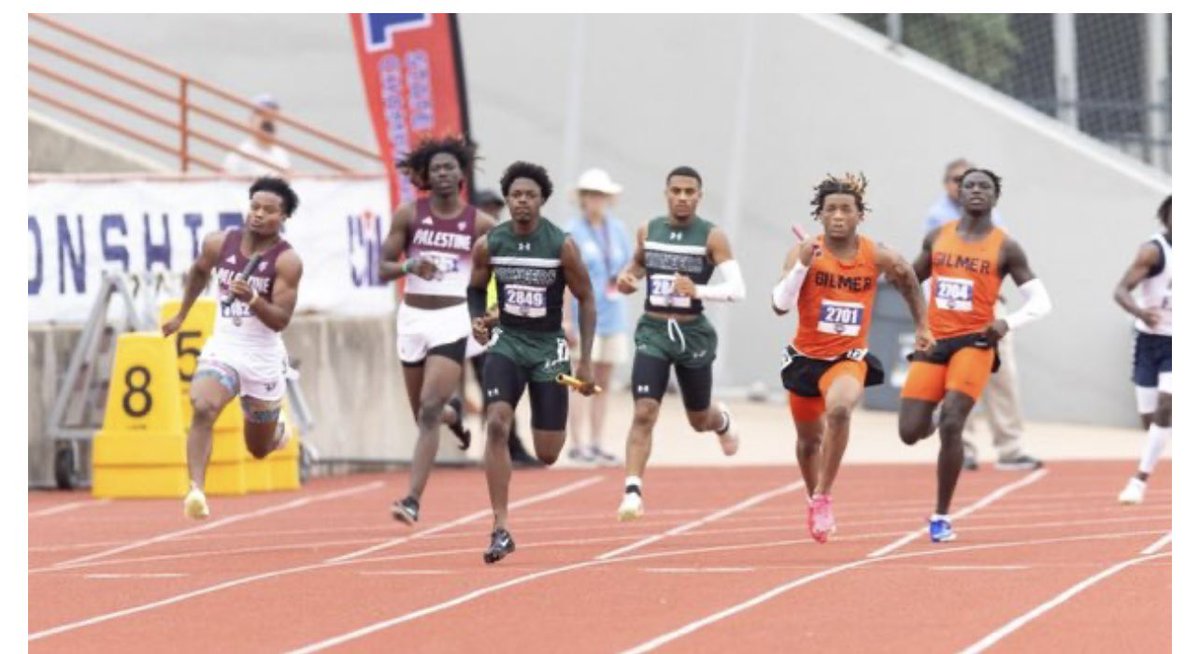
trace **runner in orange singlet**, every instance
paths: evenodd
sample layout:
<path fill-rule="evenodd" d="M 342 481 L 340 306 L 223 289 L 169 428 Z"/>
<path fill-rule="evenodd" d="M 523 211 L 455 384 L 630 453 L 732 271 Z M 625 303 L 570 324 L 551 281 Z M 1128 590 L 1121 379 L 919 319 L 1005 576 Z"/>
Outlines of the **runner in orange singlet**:
<path fill-rule="evenodd" d="M 930 279 L 929 323 L 938 344 L 929 352 L 916 352 L 901 395 L 899 430 L 902 441 L 911 445 L 939 430 L 941 443 L 938 460 L 938 483 L 936 511 L 930 519 L 930 539 L 936 543 L 955 539 L 948 512 L 962 466 L 963 453 L 962 430 L 966 419 L 992 373 L 1000 366 L 995 344 L 1010 331 L 1047 315 L 1052 307 L 1047 290 L 1031 270 L 1024 251 L 1012 237 L 992 223 L 991 214 L 1000 193 L 1000 178 L 990 170 L 972 168 L 964 173 L 960 188 L 961 219 L 931 231 L 925 238 L 922 249 L 913 266 L 920 280 Z M 1027 301 L 1019 310 L 1002 319 L 994 319 L 993 311 L 1004 276 L 1010 275 Z M 940 417 L 934 425 L 933 414 L 940 401 Z"/>
<path fill-rule="evenodd" d="M 848 175 L 838 178 L 830 176 L 815 187 L 814 216 L 822 222 L 824 235 L 806 238 L 788 251 L 782 277 L 772 292 L 772 308 L 781 316 L 794 305 L 799 313 L 796 334 L 785 352 L 781 378 L 789 393 L 790 406 L 797 433 L 796 456 L 809 493 L 808 526 L 813 539 L 823 544 L 835 530 L 831 490 L 848 442 L 851 413 L 863 394 L 864 386 L 881 384 L 885 375 L 881 363 L 866 349 L 878 279 L 883 273 L 905 297 L 915 324 L 917 347 L 927 349 L 933 342 L 926 320 L 925 306 L 914 270 L 901 255 L 856 232 L 864 216 L 865 177 Z"/>

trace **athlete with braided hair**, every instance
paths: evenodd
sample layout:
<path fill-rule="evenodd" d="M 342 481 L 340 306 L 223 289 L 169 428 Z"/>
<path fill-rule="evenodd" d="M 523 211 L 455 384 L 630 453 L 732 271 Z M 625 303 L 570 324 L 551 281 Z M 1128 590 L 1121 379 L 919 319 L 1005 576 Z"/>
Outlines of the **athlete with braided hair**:
<path fill-rule="evenodd" d="M 883 275 L 896 286 L 908 304 L 916 332 L 916 348 L 927 349 L 932 343 L 919 283 L 913 269 L 900 254 L 856 232 L 867 210 L 864 200 L 866 180 L 861 174 L 827 177 L 814 188 L 813 215 L 823 226 L 823 234 L 805 238 L 788 251 L 780 280 L 772 291 L 772 307 L 777 315 L 784 315 L 794 306 L 798 313 L 797 329 L 791 343 L 785 349 L 781 379 L 789 394 L 789 403 L 797 434 L 796 457 L 809 494 L 808 527 L 814 540 L 823 544 L 836 529 L 832 509 L 832 490 L 849 437 L 851 415 L 867 386 L 883 383 L 883 365 L 866 348 L 878 278 Z"/>

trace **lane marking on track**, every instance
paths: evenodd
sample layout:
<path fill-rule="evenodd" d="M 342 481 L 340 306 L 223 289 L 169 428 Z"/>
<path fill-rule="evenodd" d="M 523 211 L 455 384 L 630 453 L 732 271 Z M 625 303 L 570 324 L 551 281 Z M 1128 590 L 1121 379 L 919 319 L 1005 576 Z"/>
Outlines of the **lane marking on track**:
<path fill-rule="evenodd" d="M 1054 608 L 1062 604 L 1085 589 L 1126 568 L 1148 560 L 1171 556 L 1170 552 L 1145 556 L 1141 556 L 1123 561 L 1087 578 L 1064 591 L 1052 599 L 1038 606 L 1015 619 L 963 650 L 960 654 L 977 654 L 989 648 L 1005 637 L 1019 629 L 1026 624 Z"/>
<path fill-rule="evenodd" d="M 682 534 L 695 528 L 725 517 L 773 498 L 796 490 L 804 487 L 803 481 L 796 481 L 782 487 L 758 494 L 731 506 L 688 523 L 683 524 L 661 533 L 648 537 L 623 547 L 596 556 L 597 561 L 613 558 L 656 542 L 668 537 Z"/>
<path fill-rule="evenodd" d="M 931 566 L 927 569 L 933 571 L 1016 571 L 1029 569 L 1033 566 L 1027 565 L 947 565 L 943 566 Z"/>
<path fill-rule="evenodd" d="M 389 556 L 332 563 L 318 563 L 287 568 L 230 580 L 167 598 L 39 631 L 27 637 L 31 641 L 163 607 L 180 603 L 193 598 L 203 596 L 265 580 L 348 565 L 372 562 L 388 562 L 423 557 L 478 552 L 473 548 L 469 550 L 458 550 Z M 737 551 L 775 547 L 789 547 L 812 542 L 806 539 L 735 545 L 713 546 L 664 551 L 600 561 L 593 559 L 561 568 L 556 568 L 505 583 L 502 587 L 512 586 L 541 577 L 581 568 L 607 564 L 718 552 Z M 1156 531 L 1118 532 L 1026 541 L 941 548 L 920 552 L 899 554 L 870 560 L 875 562 L 974 550 L 1096 540 L 1109 540 L 1144 536 L 1160 533 Z M 503 588 L 493 587 L 473 594 L 471 598 L 451 604 L 456 605 Z M 433 607 L 423 610 L 423 615 L 436 612 L 450 606 L 439 608 Z"/>
<path fill-rule="evenodd" d="M 695 621 L 626 650 L 621 654 L 643 654 L 715 623 L 764 603 L 786 592 L 841 572 L 880 562 L 941 555 L 958 552 L 994 549 L 1001 547 L 1018 547 L 1045 543 L 1045 541 L 1024 541 L 1026 542 L 983 544 L 972 546 L 950 547 L 864 558 L 846 563 L 798 578 L 769 590 L 745 601 Z M 1071 537 L 1051 540 L 1051 542 L 1064 542 L 1088 539 L 1088 537 Z M 1121 565 L 1129 565 L 1128 561 Z"/>
<path fill-rule="evenodd" d="M 83 575 L 85 579 L 152 579 L 175 578 L 188 576 L 186 573 L 91 573 Z"/>
<path fill-rule="evenodd" d="M 380 543 L 326 560 L 327 563 L 338 563 L 348 561 L 419 538 L 454 528 L 492 515 L 492 509 L 488 508 L 461 517 L 425 530 L 417 531 L 407 536 L 387 540 Z M 510 504 L 509 511 L 559 497 L 594 484 L 600 481 L 604 477 L 595 475 Z"/>
<path fill-rule="evenodd" d="M 992 503 L 1013 491 L 1038 481 L 1049 472 L 1044 468 L 1035 471 L 1016 481 L 1001 487 L 968 506 L 950 515 L 951 520 L 963 517 Z M 924 528 L 910 533 L 891 543 L 868 554 L 868 558 L 883 556 L 923 536 L 927 533 Z"/>
<path fill-rule="evenodd" d="M 28 516 L 30 519 L 54 515 L 86 507 L 91 508 L 108 504 L 111 500 L 106 498 L 98 500 L 91 500 L 72 502 L 57 506 L 29 513 Z"/>
<path fill-rule="evenodd" d="M 796 481 L 766 492 L 755 495 L 747 499 L 698 519 L 594 557 L 593 559 L 548 569 L 520 576 L 495 585 L 483 587 L 438 604 L 391 619 L 380 622 L 294 650 L 291 654 L 305 654 L 329 648 L 376 632 L 466 603 L 483 596 L 545 577 L 625 559 L 616 559 L 617 556 L 659 541 L 668 536 L 681 534 L 688 530 L 760 503 L 774 497 L 803 487 L 803 481 Z"/>
<path fill-rule="evenodd" d="M 139 540 L 116 547 L 54 564 L 51 568 L 60 570 L 98 559 L 157 543 L 170 540 L 180 536 L 206 531 L 230 524 L 308 505 L 317 502 L 335 499 L 374 489 L 383 485 L 383 481 L 374 481 L 348 488 L 313 496 L 299 498 L 282 504 L 274 505 L 245 513 L 230 516 L 190 528 L 168 532 L 152 537 Z"/>
<path fill-rule="evenodd" d="M 1141 555 L 1148 555 L 1156 553 L 1167 545 L 1172 542 L 1172 532 L 1169 531 L 1148 547 L 1141 551 Z"/>
<path fill-rule="evenodd" d="M 708 573 L 741 573 L 754 572 L 756 568 L 752 567 L 680 567 L 676 568 L 670 567 L 665 568 L 642 568 L 641 571 L 652 573 L 681 574 Z"/>

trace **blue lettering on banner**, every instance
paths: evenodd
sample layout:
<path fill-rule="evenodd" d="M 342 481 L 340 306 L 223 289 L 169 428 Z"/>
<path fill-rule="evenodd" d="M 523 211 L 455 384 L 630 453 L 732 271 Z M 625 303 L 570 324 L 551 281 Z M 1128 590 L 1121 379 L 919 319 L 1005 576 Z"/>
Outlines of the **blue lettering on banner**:
<path fill-rule="evenodd" d="M 406 77 L 409 91 L 408 105 L 409 109 L 412 129 L 416 131 L 427 131 L 433 129 L 435 122 L 429 54 L 423 50 L 414 50 L 405 54 L 405 63 L 407 67 Z"/>
<path fill-rule="evenodd" d="M 230 228 L 236 228 L 240 229 L 244 224 L 244 219 L 242 213 L 237 211 L 223 211 L 218 213 L 218 228 L 220 232 Z"/>
<path fill-rule="evenodd" d="M 363 15 L 366 47 L 370 52 L 392 48 L 393 44 L 393 35 L 399 32 L 416 29 L 426 28 L 432 24 L 432 15 L 428 13 L 369 13 Z"/>
<path fill-rule="evenodd" d="M 378 270 L 381 258 L 382 232 L 383 221 L 379 215 L 369 211 L 360 214 L 347 216 L 347 224 L 349 236 L 349 256 L 351 281 L 356 287 L 385 285 L 379 278 Z M 362 267 L 355 264 L 360 261 L 364 263 Z"/>
<path fill-rule="evenodd" d="M 143 213 L 144 229 L 145 259 L 145 270 L 150 271 L 154 262 L 160 262 L 167 270 L 171 270 L 171 255 L 170 232 L 167 221 L 168 214 L 164 213 L 161 220 L 163 231 L 163 240 L 161 245 L 155 245 L 152 241 L 149 213 Z"/>
<path fill-rule="evenodd" d="M 28 280 L 28 295 L 37 295 L 40 291 L 43 281 L 43 248 L 41 228 L 35 216 L 30 215 L 28 218 L 28 229 L 31 236 L 34 249 L 34 263 L 35 269 L 32 276 Z"/>
<path fill-rule="evenodd" d="M 126 236 L 128 232 L 124 216 L 120 214 L 104 214 L 101 219 L 100 231 L 102 256 L 105 261 L 121 261 L 123 272 L 128 272 L 130 268 L 128 249 L 122 244 L 111 245 L 109 241 L 109 231 L 119 231 L 122 236 Z"/>
<path fill-rule="evenodd" d="M 189 230 L 192 241 L 192 256 L 193 260 L 199 257 L 201 238 L 199 234 L 199 230 L 203 223 L 203 216 L 198 213 L 185 213 L 183 218 L 185 225 Z"/>
<path fill-rule="evenodd" d="M 76 215 L 76 226 L 78 246 L 73 243 L 66 215 L 59 214 L 57 218 L 59 290 L 60 295 L 66 293 L 66 274 L 65 267 L 69 262 L 71 269 L 71 274 L 76 293 L 83 294 L 86 289 L 85 277 L 86 265 L 86 253 L 83 226 L 82 215 Z"/>

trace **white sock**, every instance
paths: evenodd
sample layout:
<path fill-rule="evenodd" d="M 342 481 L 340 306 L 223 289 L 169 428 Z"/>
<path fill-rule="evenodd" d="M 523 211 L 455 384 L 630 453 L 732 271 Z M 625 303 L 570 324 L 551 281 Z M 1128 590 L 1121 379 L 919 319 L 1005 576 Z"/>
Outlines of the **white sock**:
<path fill-rule="evenodd" d="M 628 476 L 625 481 L 626 492 L 631 492 L 630 487 L 636 487 L 639 494 L 642 486 L 642 481 L 640 477 L 636 476 Z"/>
<path fill-rule="evenodd" d="M 943 514 L 934 514 L 931 516 L 931 520 L 944 520 L 949 521 L 949 515 Z"/>
<path fill-rule="evenodd" d="M 1139 466 L 1139 471 L 1148 475 L 1153 472 L 1155 466 L 1171 436 L 1172 428 L 1152 424 L 1148 430 L 1148 438 Z"/>

